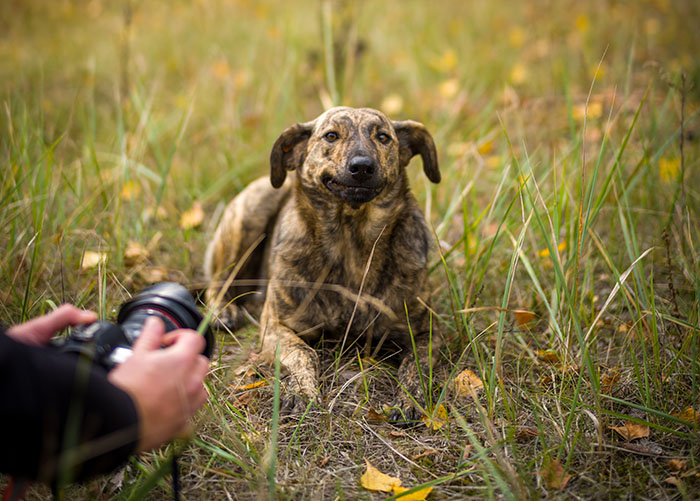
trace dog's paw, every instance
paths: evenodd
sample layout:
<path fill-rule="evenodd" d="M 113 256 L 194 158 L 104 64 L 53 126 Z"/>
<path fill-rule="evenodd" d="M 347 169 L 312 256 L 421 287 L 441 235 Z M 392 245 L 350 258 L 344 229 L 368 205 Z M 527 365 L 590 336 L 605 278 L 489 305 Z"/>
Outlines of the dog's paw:
<path fill-rule="evenodd" d="M 289 419 L 298 418 L 302 416 L 311 402 L 307 397 L 293 393 L 286 393 L 281 396 L 280 405 L 280 416 L 284 419 Z"/>
<path fill-rule="evenodd" d="M 413 404 L 406 405 L 405 402 L 400 402 L 391 408 L 388 415 L 388 422 L 395 425 L 407 427 L 412 427 L 420 424 L 423 413 Z"/>
<path fill-rule="evenodd" d="M 304 414 L 309 406 L 319 402 L 320 398 L 319 392 L 316 386 L 316 382 L 315 378 L 292 378 L 288 378 L 282 395 L 280 401 L 280 415 L 286 418 L 299 417 Z"/>
<path fill-rule="evenodd" d="M 215 316 L 212 322 L 212 327 L 220 331 L 224 331 L 233 332 L 241 328 L 245 324 L 247 320 L 240 308 L 234 305 L 229 305 L 222 310 L 217 316 Z"/>

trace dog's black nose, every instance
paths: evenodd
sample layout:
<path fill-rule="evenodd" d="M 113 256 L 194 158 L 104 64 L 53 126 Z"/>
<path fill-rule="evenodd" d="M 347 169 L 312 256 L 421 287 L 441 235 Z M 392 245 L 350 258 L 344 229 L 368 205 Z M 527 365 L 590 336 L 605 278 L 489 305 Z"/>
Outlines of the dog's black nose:
<path fill-rule="evenodd" d="M 364 182 L 372 178 L 376 170 L 375 163 L 373 159 L 367 156 L 355 156 L 348 162 L 347 169 L 351 175 L 353 180 L 360 183 Z"/>

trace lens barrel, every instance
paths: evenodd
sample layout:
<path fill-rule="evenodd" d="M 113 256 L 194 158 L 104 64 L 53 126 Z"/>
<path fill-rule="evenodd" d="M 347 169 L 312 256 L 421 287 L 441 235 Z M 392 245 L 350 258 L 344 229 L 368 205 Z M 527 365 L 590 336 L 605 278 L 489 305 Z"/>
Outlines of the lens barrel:
<path fill-rule="evenodd" d="M 117 323 L 121 325 L 131 344 L 140 334 L 147 316 L 157 316 L 163 320 L 166 332 L 182 328 L 196 330 L 204 318 L 196 306 L 194 299 L 187 289 L 178 283 L 170 282 L 162 282 L 149 287 L 143 290 L 121 306 L 118 314 Z M 214 342 L 212 330 L 208 326 L 204 334 L 206 344 L 203 354 L 210 357 L 213 350 Z"/>

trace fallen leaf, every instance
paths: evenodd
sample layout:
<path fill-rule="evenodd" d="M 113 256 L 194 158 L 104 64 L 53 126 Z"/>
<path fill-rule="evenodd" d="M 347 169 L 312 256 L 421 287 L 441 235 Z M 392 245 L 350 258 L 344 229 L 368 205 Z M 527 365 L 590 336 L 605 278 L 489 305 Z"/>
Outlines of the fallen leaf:
<path fill-rule="evenodd" d="M 421 453 L 413 456 L 411 459 L 415 461 L 421 458 L 430 456 L 431 455 L 437 454 L 438 451 L 433 449 L 428 449 L 428 450 Z"/>
<path fill-rule="evenodd" d="M 557 363 L 561 360 L 559 354 L 552 350 L 538 350 L 536 353 L 539 358 L 545 362 L 552 364 Z"/>
<path fill-rule="evenodd" d="M 167 269 L 162 266 L 156 266 L 152 267 L 144 268 L 138 271 L 138 274 L 148 283 L 156 283 L 164 281 L 167 276 Z"/>
<path fill-rule="evenodd" d="M 432 490 L 433 486 L 421 489 L 409 494 L 401 496 L 400 494 L 410 489 L 405 487 L 400 486 L 396 486 L 392 488 L 394 494 L 398 495 L 397 499 L 400 499 L 404 501 L 421 501 L 425 500 Z"/>
<path fill-rule="evenodd" d="M 516 323 L 519 326 L 524 326 L 530 323 L 535 320 L 536 316 L 534 312 L 524 309 L 517 309 L 513 310 L 515 315 Z"/>
<path fill-rule="evenodd" d="M 664 157 L 659 160 L 659 173 L 662 180 L 666 183 L 668 183 L 674 180 L 678 177 L 678 173 L 680 166 L 680 158 L 675 158 L 671 159 Z"/>
<path fill-rule="evenodd" d="M 425 424 L 429 428 L 433 430 L 438 430 L 444 426 L 447 422 L 447 410 L 443 405 L 439 405 L 434 411 L 429 414 L 423 415 L 421 419 Z"/>
<path fill-rule="evenodd" d="M 564 489 L 569 481 L 572 477 L 572 475 L 566 473 L 562 465 L 556 458 L 547 462 L 543 465 L 544 469 L 539 473 L 543 479 L 547 487 L 551 489 L 562 490 Z"/>
<path fill-rule="evenodd" d="M 107 253 L 105 252 L 85 251 L 82 256 L 81 261 L 80 267 L 84 270 L 91 269 L 95 267 L 100 264 L 104 264 L 107 259 Z"/>
<path fill-rule="evenodd" d="M 332 456 L 327 456 L 317 461 L 317 466 L 320 468 L 324 466 L 330 461 L 331 457 Z"/>
<path fill-rule="evenodd" d="M 550 256 L 550 253 L 549 248 L 546 248 L 537 252 L 540 257 L 546 257 Z M 560 252 L 564 251 L 567 247 L 567 245 L 566 241 L 563 241 L 558 244 L 557 248 Z"/>
<path fill-rule="evenodd" d="M 388 116 L 396 115 L 402 111 L 404 102 L 402 97 L 397 94 L 390 94 L 384 98 L 381 104 L 381 108 L 384 113 Z"/>
<path fill-rule="evenodd" d="M 120 197 L 124 200 L 131 200 L 135 198 L 139 195 L 140 191 L 140 187 L 134 180 L 129 180 L 123 184 L 122 189 L 120 193 Z"/>
<path fill-rule="evenodd" d="M 475 373 L 469 369 L 465 369 L 455 377 L 453 382 L 455 394 L 458 396 L 471 396 L 482 389 L 484 385 L 480 378 Z"/>
<path fill-rule="evenodd" d="M 674 476 L 672 476 L 665 479 L 664 482 L 675 486 L 679 488 L 680 489 L 683 485 L 682 481 L 678 478 Z"/>
<path fill-rule="evenodd" d="M 604 394 L 611 394 L 615 384 L 617 383 L 621 376 L 621 374 L 617 367 L 613 367 L 607 371 L 601 378 L 601 392 Z"/>
<path fill-rule="evenodd" d="M 259 381 L 239 386 L 234 385 L 230 385 L 233 390 L 240 391 L 245 391 L 250 390 L 264 386 L 268 385 L 270 383 L 266 380 L 262 380 L 260 381 Z"/>
<path fill-rule="evenodd" d="M 390 476 L 379 471 L 365 458 L 366 466 L 366 470 L 360 479 L 362 487 L 363 487 L 369 490 L 387 492 L 391 492 L 394 487 L 399 487 L 402 481 L 398 478 Z"/>
<path fill-rule="evenodd" d="M 194 201 L 192 208 L 182 214 L 180 220 L 180 227 L 184 230 L 191 229 L 196 227 L 200 225 L 204 219 L 204 213 L 200 201 Z"/>
<path fill-rule="evenodd" d="M 694 423 L 700 424 L 700 414 L 691 407 L 689 407 L 679 413 L 673 414 L 680 419 L 690 423 Z"/>
<path fill-rule="evenodd" d="M 132 266 L 143 261 L 147 260 L 150 254 L 148 250 L 142 245 L 135 241 L 129 241 L 125 250 L 124 254 L 125 262 L 128 266 Z"/>
<path fill-rule="evenodd" d="M 387 421 L 387 417 L 384 413 L 380 413 L 376 411 L 372 406 L 368 410 L 366 419 L 369 421 Z"/>
<path fill-rule="evenodd" d="M 637 439 L 641 438 L 645 438 L 649 436 L 650 432 L 649 426 L 632 422 L 626 421 L 623 426 L 613 427 L 609 428 L 616 432 L 623 438 L 628 442 Z"/>
<path fill-rule="evenodd" d="M 522 428 L 517 431 L 516 435 L 516 439 L 520 440 L 524 440 L 532 438 L 539 436 L 539 431 L 535 429 L 531 428 Z"/>
<path fill-rule="evenodd" d="M 671 471 L 678 472 L 685 471 L 687 468 L 687 461 L 683 460 L 675 459 L 671 459 L 669 462 L 669 468 Z"/>
<path fill-rule="evenodd" d="M 401 431 L 390 431 L 388 434 L 388 436 L 394 438 L 406 437 L 409 435 L 405 432 Z"/>

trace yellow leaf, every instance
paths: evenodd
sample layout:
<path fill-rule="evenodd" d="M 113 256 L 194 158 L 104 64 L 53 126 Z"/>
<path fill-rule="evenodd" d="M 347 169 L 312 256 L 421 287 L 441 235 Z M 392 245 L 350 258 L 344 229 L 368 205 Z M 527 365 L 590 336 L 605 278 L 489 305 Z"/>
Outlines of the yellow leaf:
<path fill-rule="evenodd" d="M 494 147 L 493 145 L 493 141 L 491 140 L 487 140 L 480 144 L 477 148 L 477 152 L 481 155 L 486 155 L 492 152 Z"/>
<path fill-rule="evenodd" d="M 555 459 L 545 462 L 543 471 L 539 472 L 545 483 L 549 489 L 563 490 L 572 476 L 566 473 L 563 467 L 559 461 Z"/>
<path fill-rule="evenodd" d="M 446 99 L 449 99 L 455 96 L 459 90 L 459 83 L 456 78 L 452 78 L 442 82 L 438 87 L 438 91 L 441 96 Z"/>
<path fill-rule="evenodd" d="M 395 487 L 399 487 L 401 484 L 401 479 L 387 475 L 378 470 L 365 458 L 366 465 L 367 469 L 360 479 L 362 487 L 363 487 L 369 490 L 387 492 L 391 492 Z"/>
<path fill-rule="evenodd" d="M 577 17 L 575 22 L 576 28 L 579 32 L 587 32 L 590 26 L 590 21 L 589 19 L 586 15 L 582 14 Z"/>
<path fill-rule="evenodd" d="M 465 369 L 455 377 L 454 382 L 455 393 L 459 396 L 471 396 L 484 387 L 483 383 L 479 377 L 474 372 L 469 369 Z"/>
<path fill-rule="evenodd" d="M 133 265 L 146 260 L 149 256 L 149 251 L 139 243 L 135 241 L 129 241 L 125 250 L 124 255 L 125 261 L 127 265 Z"/>
<path fill-rule="evenodd" d="M 399 486 L 395 486 L 393 489 L 394 494 L 399 495 L 396 499 L 400 499 L 404 501 L 421 501 L 425 500 L 430 493 L 434 487 L 428 487 L 400 497 L 400 494 L 410 489 L 405 487 Z"/>
<path fill-rule="evenodd" d="M 649 426 L 632 422 L 626 421 L 623 426 L 613 427 L 609 427 L 627 441 L 631 441 L 640 438 L 645 438 L 649 436 L 650 432 Z"/>
<path fill-rule="evenodd" d="M 527 68 L 523 65 L 518 63 L 511 68 L 510 76 L 510 80 L 513 84 L 518 85 L 524 83 L 528 77 L 528 73 Z"/>
<path fill-rule="evenodd" d="M 266 380 L 263 380 L 255 382 L 244 385 L 236 386 L 238 385 L 230 385 L 233 390 L 240 391 L 245 391 L 249 390 L 268 385 L 270 383 Z"/>
<path fill-rule="evenodd" d="M 545 248 L 545 249 L 538 251 L 538 255 L 541 257 L 546 257 L 550 256 L 549 248 Z M 563 241 L 558 244 L 557 248 L 560 252 L 564 251 L 567 247 L 567 245 L 566 241 Z"/>
<path fill-rule="evenodd" d="M 194 228 L 200 225 L 204 218 L 204 214 L 203 210 L 199 201 L 195 201 L 191 209 L 183 213 L 180 219 L 180 227 L 185 230 Z"/>
<path fill-rule="evenodd" d="M 447 410 L 443 405 L 439 405 L 431 414 L 422 416 L 421 420 L 425 423 L 426 427 L 430 428 L 433 430 L 438 430 L 444 426 L 447 422 Z"/>
<path fill-rule="evenodd" d="M 695 422 L 700 424 L 700 414 L 691 407 L 689 407 L 684 410 L 674 415 L 679 418 L 683 420 L 691 423 Z"/>
<path fill-rule="evenodd" d="M 512 47 L 517 48 L 521 47 L 524 43 L 525 39 L 525 32 L 522 28 L 518 27 L 514 27 L 509 31 L 508 38 L 509 43 Z"/>
<path fill-rule="evenodd" d="M 123 184 L 122 189 L 120 195 L 123 200 L 131 200 L 135 198 L 139 195 L 140 191 L 140 187 L 134 180 L 129 180 Z"/>
<path fill-rule="evenodd" d="M 662 180 L 666 183 L 668 183 L 676 179 L 680 166 L 680 159 L 678 158 L 669 159 L 669 158 L 664 157 L 659 160 L 659 173 Z"/>
<path fill-rule="evenodd" d="M 559 362 L 560 358 L 559 354 L 552 350 L 538 350 L 536 353 L 539 358 L 545 362 L 554 364 Z"/>
<path fill-rule="evenodd" d="M 106 262 L 107 256 L 107 252 L 84 251 L 81 261 L 80 267 L 85 270 L 93 268 L 97 266 Z"/>
<path fill-rule="evenodd" d="M 384 98 L 381 104 L 381 108 L 384 113 L 389 116 L 398 114 L 402 111 L 403 107 L 403 99 L 400 95 L 396 94 L 390 94 Z"/>
<path fill-rule="evenodd" d="M 448 72 L 456 68 L 457 64 L 457 56 L 456 52 L 452 49 L 448 49 L 439 57 L 433 59 L 430 63 L 431 67 L 437 71 Z"/>

